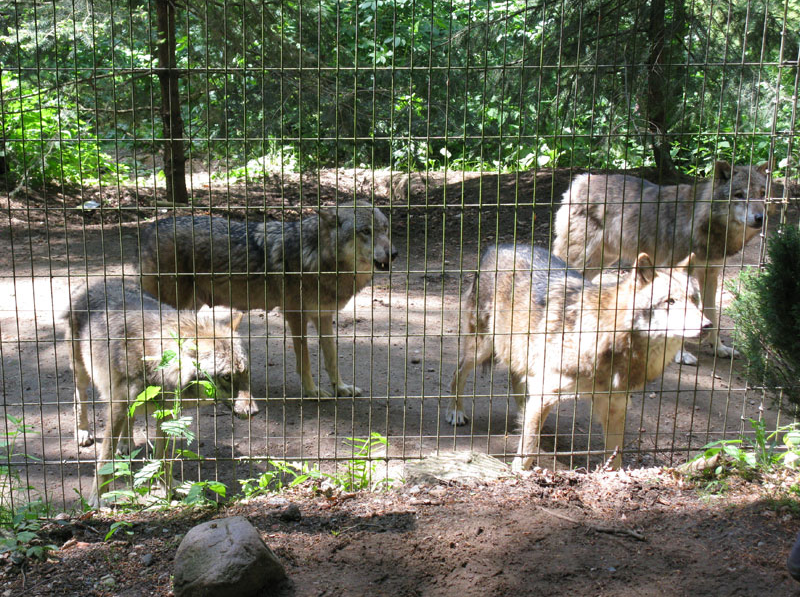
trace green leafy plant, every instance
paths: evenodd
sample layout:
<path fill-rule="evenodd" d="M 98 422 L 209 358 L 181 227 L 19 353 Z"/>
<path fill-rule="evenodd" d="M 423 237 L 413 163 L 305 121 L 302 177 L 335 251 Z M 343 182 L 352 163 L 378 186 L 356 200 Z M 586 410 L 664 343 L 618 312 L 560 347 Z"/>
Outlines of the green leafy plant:
<path fill-rule="evenodd" d="M 800 229 L 788 226 L 770 238 L 768 248 L 768 261 L 761 272 L 754 269 L 745 270 L 740 274 L 738 284 L 730 283 L 728 287 L 734 297 L 728 312 L 736 324 L 735 339 L 737 347 L 748 361 L 746 376 L 750 384 L 756 387 L 780 390 L 776 398 L 784 397 L 781 406 L 793 411 L 800 405 L 800 303 L 797 299 L 800 294 Z"/>
<path fill-rule="evenodd" d="M 796 425 L 783 426 L 771 432 L 767 431 L 765 422 L 749 419 L 754 432 L 752 435 L 744 435 L 738 439 L 715 441 L 704 446 L 703 451 L 691 460 L 689 464 L 699 462 L 714 463 L 713 467 L 704 467 L 703 472 L 708 476 L 717 478 L 733 473 L 749 478 L 772 472 L 784 466 L 793 466 L 800 456 L 800 427 Z"/>
<path fill-rule="evenodd" d="M 388 439 L 374 431 L 369 438 L 346 438 L 345 443 L 353 450 L 352 457 L 343 463 L 341 470 L 331 473 L 321 471 L 318 466 L 312 466 L 307 463 L 278 460 L 268 460 L 269 469 L 256 478 L 240 480 L 244 497 L 249 498 L 269 493 L 278 492 L 286 488 L 296 486 L 310 480 L 320 481 L 325 480 L 335 487 L 347 491 L 357 491 L 391 486 L 393 479 L 380 476 L 377 470 L 380 463 L 375 460 L 373 452 L 378 448 L 388 445 Z"/>
<path fill-rule="evenodd" d="M 40 460 L 34 456 L 18 451 L 17 444 L 20 438 L 26 435 L 37 433 L 32 426 L 25 424 L 22 419 L 7 413 L 5 431 L 0 442 L 0 553 L 11 552 L 13 561 L 20 563 L 26 558 L 44 559 L 49 551 L 57 549 L 56 546 L 43 543 L 38 536 L 42 524 L 40 519 L 50 513 L 50 506 L 40 500 L 24 502 L 24 497 L 34 489 L 22 483 L 15 464 L 22 460 Z M 15 499 L 15 495 L 22 496 Z"/>
<path fill-rule="evenodd" d="M 129 536 L 133 536 L 132 523 L 128 521 L 115 521 L 110 527 L 104 538 L 104 541 L 108 541 L 120 531 Z"/>
<path fill-rule="evenodd" d="M 34 186 L 40 186 L 51 183 L 75 185 L 117 182 L 121 179 L 127 179 L 128 168 L 100 150 L 97 135 L 86 121 L 80 118 L 74 106 L 66 105 L 54 91 L 42 91 L 33 86 L 22 83 L 10 74 L 4 73 L 0 79 L 3 91 L 3 108 L 0 114 L 0 123 L 10 170 L 21 180 Z"/>
<path fill-rule="evenodd" d="M 375 431 L 367 438 L 347 438 L 345 443 L 353 449 L 353 454 L 352 458 L 344 462 L 344 469 L 337 475 L 331 477 L 337 485 L 348 491 L 356 491 L 375 488 L 379 486 L 390 486 L 394 480 L 385 477 L 379 478 L 377 468 L 380 464 L 373 459 L 373 452 L 380 447 L 388 448 L 388 439 Z"/>
<path fill-rule="evenodd" d="M 226 497 L 227 487 L 218 481 L 186 481 L 172 488 L 174 459 L 202 460 L 202 456 L 188 449 L 178 447 L 182 441 L 188 446 L 196 439 L 192 429 L 193 417 L 182 414 L 181 388 L 169 393 L 160 386 L 150 385 L 143 390 L 129 407 L 128 415 L 133 418 L 138 409 L 150 403 L 156 405 L 153 415 L 159 422 L 160 429 L 166 436 L 166 447 L 163 459 L 150 459 L 135 473 L 130 465 L 141 451 L 135 449 L 129 458 L 107 463 L 100 468 L 100 473 L 111 476 L 109 483 L 115 479 L 131 480 L 132 488 L 104 493 L 104 498 L 121 506 L 137 506 L 146 495 L 145 503 L 164 507 L 169 505 L 172 492 L 180 496 L 180 504 L 187 506 L 203 506 L 215 504 L 204 492 L 208 490 L 221 497 Z M 160 357 L 152 357 L 159 360 L 156 371 L 169 367 L 179 359 L 179 352 L 195 348 L 191 341 L 173 336 L 178 344 L 178 351 L 165 350 Z M 215 399 L 217 389 L 213 379 L 201 367 L 196 360 L 191 364 L 198 369 L 205 378 L 192 381 L 189 385 L 199 385 L 209 400 Z M 151 495 L 151 490 L 155 484 L 167 488 L 166 494 L 162 499 Z M 169 409 L 165 399 L 169 395 Z"/>

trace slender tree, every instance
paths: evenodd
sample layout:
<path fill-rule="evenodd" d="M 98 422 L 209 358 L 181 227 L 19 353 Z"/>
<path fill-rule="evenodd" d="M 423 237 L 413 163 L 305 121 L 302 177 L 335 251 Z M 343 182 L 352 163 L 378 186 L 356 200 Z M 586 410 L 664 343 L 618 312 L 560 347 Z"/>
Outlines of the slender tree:
<path fill-rule="evenodd" d="M 176 67 L 175 6 L 171 0 L 156 0 L 158 38 L 157 51 L 159 68 L 158 75 L 161 92 L 161 112 L 164 140 L 163 155 L 168 201 L 175 204 L 188 204 L 188 195 L 185 179 L 185 156 L 183 140 L 183 124 L 181 113 L 179 91 L 179 74 Z"/>

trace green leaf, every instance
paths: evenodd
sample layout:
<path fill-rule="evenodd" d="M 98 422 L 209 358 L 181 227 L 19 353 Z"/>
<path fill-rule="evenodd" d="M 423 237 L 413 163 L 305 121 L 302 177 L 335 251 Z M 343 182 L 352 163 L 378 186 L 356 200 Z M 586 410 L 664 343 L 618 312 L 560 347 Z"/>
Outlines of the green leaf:
<path fill-rule="evenodd" d="M 137 408 L 146 402 L 153 401 L 161 395 L 162 390 L 162 386 L 147 386 L 144 391 L 138 394 L 136 398 L 129 408 L 129 416 L 133 417 Z"/>
<path fill-rule="evenodd" d="M 210 490 L 220 496 L 225 497 L 226 495 L 227 489 L 226 485 L 220 482 L 210 481 L 207 485 Z"/>
<path fill-rule="evenodd" d="M 133 483 L 134 488 L 142 487 L 149 484 L 156 479 L 163 473 L 164 467 L 164 462 L 161 460 L 154 460 L 149 462 L 148 462 L 138 471 L 134 474 Z"/>

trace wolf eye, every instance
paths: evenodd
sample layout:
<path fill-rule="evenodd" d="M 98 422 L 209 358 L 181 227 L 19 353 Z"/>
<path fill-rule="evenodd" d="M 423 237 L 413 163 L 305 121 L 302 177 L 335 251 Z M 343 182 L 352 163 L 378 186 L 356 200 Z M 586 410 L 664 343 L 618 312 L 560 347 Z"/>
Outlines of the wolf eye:
<path fill-rule="evenodd" d="M 674 305 L 676 301 L 675 300 L 674 298 L 668 298 L 666 302 L 667 302 L 668 305 Z"/>
<path fill-rule="evenodd" d="M 232 377 L 231 379 L 231 374 L 224 374 L 219 377 L 219 379 L 223 382 L 227 384 L 230 384 Z"/>

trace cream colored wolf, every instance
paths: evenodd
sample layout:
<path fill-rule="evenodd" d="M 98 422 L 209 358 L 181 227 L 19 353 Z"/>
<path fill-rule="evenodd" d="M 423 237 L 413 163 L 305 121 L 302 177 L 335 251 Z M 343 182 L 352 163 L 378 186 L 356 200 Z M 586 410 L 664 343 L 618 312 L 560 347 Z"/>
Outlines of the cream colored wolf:
<path fill-rule="evenodd" d="M 618 451 L 612 465 L 620 467 L 628 396 L 662 374 L 665 364 L 680 348 L 684 337 L 697 338 L 713 324 L 702 314 L 698 283 L 680 270 L 655 270 L 647 254 L 639 254 L 633 269 L 616 284 L 594 284 L 568 268 L 563 261 L 538 247 L 502 245 L 486 249 L 480 260 L 478 273 L 465 294 L 462 307 L 460 362 L 451 384 L 452 396 L 446 420 L 458 426 L 466 422 L 462 407 L 462 394 L 467 377 L 476 366 L 493 360 L 509 367 L 513 393 L 520 411 L 522 434 L 513 467 L 517 470 L 530 468 L 538 451 L 540 429 L 549 411 L 563 396 L 572 398 L 581 393 L 592 396 L 593 412 L 604 428 L 606 454 Z M 677 267 L 687 268 L 689 260 Z"/>
<path fill-rule="evenodd" d="M 722 343 L 718 335 L 719 319 L 716 304 L 717 285 L 726 257 L 738 253 L 752 237 L 761 232 L 767 212 L 766 196 L 768 163 L 757 167 L 733 166 L 725 162 L 716 162 L 713 178 L 690 184 L 661 186 L 633 176 L 582 174 L 576 177 L 564 195 L 555 219 L 555 237 L 552 247 L 553 253 L 566 261 L 569 266 L 592 278 L 603 268 L 617 262 L 630 266 L 640 252 L 646 252 L 658 267 L 674 266 L 693 252 L 696 256 L 692 273 L 699 281 L 704 314 L 713 322 L 710 338 L 717 355 L 731 357 L 736 352 Z M 682 349 L 676 356 L 677 361 L 692 365 L 697 364 L 697 357 Z"/>
<path fill-rule="evenodd" d="M 243 318 L 240 312 L 231 318 L 210 312 L 178 311 L 157 301 L 139 289 L 137 284 L 111 279 L 97 281 L 73 293 L 69 310 L 64 315 L 68 325 L 70 354 L 75 378 L 76 437 L 82 446 L 93 443 L 88 428 L 87 406 L 89 385 L 94 384 L 101 400 L 108 403 L 107 426 L 99 456 L 97 476 L 89 501 L 93 507 L 101 504 L 101 492 L 112 476 L 99 473 L 103 465 L 111 460 L 120 439 L 128 441 L 131 430 L 128 408 L 147 386 L 161 386 L 165 398 L 159 408 L 172 408 L 170 397 L 179 389 L 181 404 L 185 409 L 216 401 L 230 402 L 236 396 L 236 413 L 245 417 L 257 411 L 250 398 L 248 380 L 249 362 L 243 341 L 235 331 Z M 163 458 L 166 440 L 158 422 L 153 455 L 155 459 Z M 210 400 L 197 381 L 211 381 L 217 390 L 214 399 Z M 164 368 L 157 367 L 166 351 L 173 351 L 178 356 Z M 150 413 L 152 403 L 139 409 Z"/>

